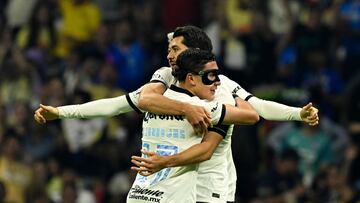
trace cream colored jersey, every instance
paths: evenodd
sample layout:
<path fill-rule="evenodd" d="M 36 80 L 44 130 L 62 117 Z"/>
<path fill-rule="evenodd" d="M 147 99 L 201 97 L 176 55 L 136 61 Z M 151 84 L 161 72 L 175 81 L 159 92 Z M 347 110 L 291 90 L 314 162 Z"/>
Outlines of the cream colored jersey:
<path fill-rule="evenodd" d="M 197 180 L 197 201 L 204 202 L 222 202 L 231 201 L 235 198 L 236 182 L 236 172 L 232 157 L 231 144 L 231 138 L 233 129 L 233 125 L 230 125 L 227 131 L 227 135 L 219 144 L 210 160 L 199 163 L 199 168 Z M 221 84 L 217 89 L 214 100 L 221 103 L 234 105 L 235 101 L 232 94 L 238 93 L 241 88 L 233 87 L 232 81 L 224 75 L 220 75 Z M 162 82 L 167 87 L 171 86 L 171 84 L 177 83 L 176 79 L 171 75 L 171 68 L 167 67 L 163 67 L 155 72 L 150 82 Z M 247 93 L 247 95 L 242 95 L 241 98 L 247 98 L 250 94 L 245 91 L 242 91 Z M 233 197 L 229 197 L 232 193 Z"/>
<path fill-rule="evenodd" d="M 173 203 L 187 202 L 191 203 L 196 202 L 196 181 L 191 180 L 196 180 L 198 168 L 198 163 L 184 166 L 167 168 L 147 177 L 138 174 L 127 196 L 127 202 L 131 203 L 140 202 L 156 202 Z M 187 149 L 193 145 L 201 142 L 202 137 L 194 134 L 191 124 L 186 120 L 184 116 L 162 115 L 157 115 L 152 113 L 146 112 L 143 121 L 142 147 L 149 151 L 155 151 L 160 155 L 167 156 L 176 154 Z M 210 101 L 201 100 L 197 97 L 192 95 L 189 91 L 172 85 L 164 94 L 166 97 L 184 102 L 190 103 L 196 105 L 204 106 L 211 114 L 212 120 L 215 130 L 217 124 L 222 122 L 225 114 L 225 106 L 216 101 L 208 102 Z M 225 131 L 222 136 L 225 136 Z"/>
<path fill-rule="evenodd" d="M 234 125 L 230 125 L 227 130 L 227 134 L 225 138 L 220 142 L 213 154 L 210 160 L 204 161 L 199 164 L 199 168 L 197 180 L 197 201 L 201 202 L 222 203 L 226 203 L 227 201 L 228 193 L 230 188 L 228 188 L 230 182 L 236 181 L 236 172 L 234 178 L 233 173 L 230 174 L 228 170 L 230 162 L 234 162 L 226 157 L 229 152 L 231 155 L 231 138 L 233 131 Z M 215 96 L 215 101 L 225 104 L 235 105 L 235 101 L 232 95 L 230 90 L 226 87 L 226 77 L 220 74 L 221 85 L 217 90 Z"/>
<path fill-rule="evenodd" d="M 230 96 L 235 94 L 245 101 L 248 101 L 260 116 L 268 120 L 279 121 L 302 121 L 300 114 L 301 108 L 288 106 L 286 105 L 271 101 L 263 100 L 255 97 L 240 86 L 240 85 L 223 75 L 220 75 L 221 84 L 218 89 L 214 100 L 229 104 L 230 100 Z M 216 173 L 218 177 L 222 176 L 224 178 L 213 178 L 212 182 L 214 179 L 226 181 L 227 187 L 223 187 L 218 184 L 211 185 L 209 180 L 203 181 L 200 174 L 198 187 L 201 187 L 198 191 L 199 201 L 205 200 L 202 197 L 211 195 L 212 202 L 223 202 L 222 194 L 218 195 L 216 189 L 209 190 L 211 187 L 216 188 L 226 188 L 227 192 L 227 196 L 226 200 L 231 202 L 235 201 L 236 183 L 237 178 L 235 166 L 233 160 L 231 148 L 231 137 L 232 128 L 229 129 L 229 135 L 219 145 L 211 159 L 204 164 L 216 165 L 221 168 L 219 164 L 221 160 L 227 165 L 226 169 Z M 152 79 L 153 82 L 157 81 L 164 83 L 167 87 L 176 82 L 176 79 L 171 74 L 171 68 L 167 67 L 163 67 L 155 72 Z M 201 169 L 204 173 L 204 176 L 210 174 L 214 175 L 214 167 L 209 166 Z M 216 197 L 218 201 L 215 201 Z M 215 160 L 219 159 L 219 161 Z"/>

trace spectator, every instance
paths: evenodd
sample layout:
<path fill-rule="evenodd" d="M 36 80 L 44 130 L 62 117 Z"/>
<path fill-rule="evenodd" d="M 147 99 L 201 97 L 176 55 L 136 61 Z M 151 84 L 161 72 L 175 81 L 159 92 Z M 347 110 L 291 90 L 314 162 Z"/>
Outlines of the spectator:
<path fill-rule="evenodd" d="M 83 187 L 76 172 L 71 169 L 67 169 L 63 171 L 62 181 L 61 202 L 64 203 L 96 203 L 95 197 L 93 193 Z"/>
<path fill-rule="evenodd" d="M 348 99 L 347 106 L 347 120 L 348 122 L 346 127 L 350 135 L 350 138 L 352 142 L 352 147 L 351 151 L 352 151 L 350 167 L 349 176 L 349 180 L 351 185 L 356 188 L 357 191 L 360 191 L 360 96 L 358 93 L 360 90 L 360 74 L 357 74 L 354 78 L 352 82 L 350 83 L 347 95 Z"/>
<path fill-rule="evenodd" d="M 12 32 L 13 35 L 15 35 L 21 26 L 22 26 L 27 23 L 30 18 L 33 7 L 34 7 L 38 0 L 11 0 L 10 2 L 9 0 L 5 11 L 6 15 L 7 23 Z"/>
<path fill-rule="evenodd" d="M 300 21 L 294 25 L 290 31 L 282 38 L 278 45 L 278 50 L 282 51 L 286 47 L 293 45 L 295 49 L 295 53 L 297 54 L 296 61 L 296 71 L 297 77 L 301 76 L 301 75 L 309 66 L 306 59 L 307 59 L 312 50 L 318 50 L 324 53 L 326 57 L 330 57 L 335 54 L 330 51 L 334 50 L 335 44 L 335 36 L 330 27 L 325 24 L 321 22 L 322 12 L 321 8 L 314 6 L 309 8 L 308 16 L 302 21 Z"/>
<path fill-rule="evenodd" d="M 17 46 L 23 49 L 36 48 L 43 50 L 44 54 L 50 50 L 55 46 L 55 32 L 53 11 L 51 9 L 51 5 L 47 2 L 41 1 L 36 4 L 34 9 L 33 9 L 31 17 L 29 23 L 21 27 L 18 34 L 16 38 Z"/>
<path fill-rule="evenodd" d="M 276 156 L 275 161 L 273 167 L 269 170 L 265 171 L 264 175 L 259 178 L 257 189 L 257 197 L 260 199 L 258 201 L 264 200 L 264 202 L 288 202 L 289 200 L 293 200 L 298 203 L 305 195 L 305 189 L 302 183 L 302 179 L 301 175 L 298 170 L 298 166 L 299 156 L 296 151 L 290 149 L 286 149 Z"/>
<path fill-rule="evenodd" d="M 122 19 L 115 23 L 115 32 L 114 30 L 115 38 L 115 47 L 111 48 L 110 58 L 111 62 L 115 65 L 118 73 L 118 79 L 117 83 L 119 88 L 123 89 L 126 91 L 131 91 L 140 87 L 144 82 L 144 65 L 146 58 L 143 47 L 142 47 L 137 39 L 136 39 L 134 34 L 136 31 L 131 21 L 127 19 Z"/>
<path fill-rule="evenodd" d="M 302 125 L 290 126 L 285 124 L 275 130 L 269 135 L 269 139 L 272 139 L 273 149 L 278 152 L 282 152 L 283 150 L 290 149 L 295 150 L 299 155 L 299 170 L 303 177 L 303 183 L 305 187 L 309 187 L 312 183 L 314 178 L 320 170 L 322 168 L 326 167 L 334 161 L 334 152 L 332 148 L 332 142 L 329 135 L 323 129 L 319 128 Z"/>
<path fill-rule="evenodd" d="M 333 165 L 318 174 L 316 178 L 315 177 L 314 187 L 311 194 L 311 201 L 316 202 L 356 202 L 360 200 L 360 197 L 358 192 L 349 186 L 346 182 L 346 178 L 345 174 L 340 170 L 344 167 L 338 167 Z"/>
<path fill-rule="evenodd" d="M 53 55 L 53 49 L 56 44 L 56 32 L 54 24 L 54 12 L 52 8 L 51 4 L 46 1 L 39 1 L 33 10 L 32 15 L 29 22 L 21 27 L 16 37 L 16 44 L 24 53 L 29 60 L 39 67 L 39 72 L 43 77 L 45 73 L 48 65 L 47 63 Z"/>
<path fill-rule="evenodd" d="M 360 4 L 358 0 L 341 0 L 342 3 L 340 7 L 339 14 L 339 21 L 337 25 L 337 31 L 339 34 L 340 49 L 344 52 L 345 58 L 343 62 L 343 76 L 345 80 L 347 80 L 358 71 L 358 68 L 360 64 L 360 20 L 357 16 L 360 16 Z"/>
<path fill-rule="evenodd" d="M 329 66 L 329 60 L 324 51 L 318 50 L 309 50 L 306 59 L 306 64 L 308 65 L 303 72 L 304 76 L 301 83 L 301 87 L 308 90 L 310 93 L 310 100 L 319 105 L 319 109 L 322 114 L 323 115 L 330 118 L 334 120 L 338 119 L 340 116 L 339 114 L 335 114 L 335 112 L 340 112 L 343 108 L 342 109 L 343 102 L 342 97 L 343 99 L 342 91 L 343 93 L 344 84 L 340 73 L 334 68 Z"/>
<path fill-rule="evenodd" d="M 16 102 L 20 101 L 25 102 L 29 102 L 32 97 L 32 83 L 31 70 L 31 66 L 25 58 L 21 51 L 15 49 L 8 53 L 8 54 L 5 58 L 0 74 L 0 96 L 4 105 L 6 105 L 8 110 L 13 109 Z"/>
<path fill-rule="evenodd" d="M 73 47 L 81 45 L 83 43 L 88 42 L 99 27 L 101 20 L 100 12 L 97 6 L 89 0 L 57 0 L 62 16 L 63 24 L 59 31 L 59 40 L 57 44 L 56 52 L 57 56 L 62 57 L 66 56 Z"/>
<path fill-rule="evenodd" d="M 6 135 L 3 144 L 2 152 L 0 156 L 0 179 L 4 184 L 6 192 L 5 201 L 6 202 L 26 203 L 26 192 L 29 188 L 33 177 L 32 171 L 30 166 L 26 164 L 22 161 L 23 152 L 21 147 L 21 143 L 19 139 L 13 131 L 9 130 Z"/>

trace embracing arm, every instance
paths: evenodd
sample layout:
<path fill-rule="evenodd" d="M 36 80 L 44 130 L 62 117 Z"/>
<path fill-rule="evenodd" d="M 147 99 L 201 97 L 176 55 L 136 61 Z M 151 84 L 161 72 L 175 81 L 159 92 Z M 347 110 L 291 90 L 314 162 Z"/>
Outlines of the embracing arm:
<path fill-rule="evenodd" d="M 180 115 L 184 115 L 195 129 L 198 132 L 206 132 L 207 127 L 211 125 L 210 115 L 203 106 L 199 106 L 193 105 L 186 103 L 170 99 L 162 95 L 166 89 L 165 85 L 160 82 L 152 82 L 154 83 L 149 83 L 143 86 L 141 93 L 139 98 L 138 107 L 143 110 L 158 114 Z"/>
<path fill-rule="evenodd" d="M 226 105 L 226 111 L 223 122 L 225 124 L 230 124 L 245 125 L 254 124 L 260 120 L 258 113 L 248 105 L 249 108 L 235 107 L 230 105 Z M 242 104 L 242 106 L 247 106 L 246 104 Z"/>
<path fill-rule="evenodd" d="M 169 156 L 161 156 L 156 154 L 155 152 L 143 151 L 141 152 L 145 155 L 150 156 L 147 158 L 136 156 L 132 156 L 132 163 L 136 165 L 130 168 L 133 170 L 139 171 L 141 175 L 150 175 L 164 168 L 171 167 L 182 166 L 202 162 L 210 159 L 217 146 L 223 138 L 220 134 L 212 131 L 209 131 L 204 137 L 201 143 L 196 144 L 185 150 L 177 154 Z"/>
<path fill-rule="evenodd" d="M 145 111 L 146 111 L 158 114 L 180 115 L 184 115 L 186 110 L 186 103 L 181 102 L 167 98 L 167 97 L 163 96 L 163 94 L 166 90 L 166 88 L 164 84 L 160 82 L 152 82 L 154 83 L 149 83 L 143 86 L 143 88 L 140 94 L 138 105 L 139 108 Z"/>
<path fill-rule="evenodd" d="M 204 137 L 201 143 L 194 145 L 188 149 L 180 153 L 173 156 L 174 157 L 169 158 L 169 162 L 166 167 L 172 167 L 191 164 L 197 163 L 208 160 L 210 159 L 217 146 L 223 138 L 218 134 L 214 132 L 208 132 Z"/>

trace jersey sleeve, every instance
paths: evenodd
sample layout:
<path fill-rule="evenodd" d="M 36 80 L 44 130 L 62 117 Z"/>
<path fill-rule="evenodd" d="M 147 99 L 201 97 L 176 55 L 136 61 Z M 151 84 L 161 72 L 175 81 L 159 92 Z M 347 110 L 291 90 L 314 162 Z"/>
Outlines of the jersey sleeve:
<path fill-rule="evenodd" d="M 271 101 L 260 99 L 254 96 L 241 87 L 241 86 L 234 81 L 223 75 L 221 75 L 221 85 L 225 85 L 232 94 L 238 96 L 242 99 L 249 102 L 251 105 L 261 117 L 268 120 L 281 121 L 293 120 L 298 121 L 302 121 L 300 114 L 301 108 L 289 106 L 279 103 Z"/>
<path fill-rule="evenodd" d="M 225 105 L 215 101 L 213 102 L 209 102 L 209 107 L 208 111 L 210 112 L 212 120 L 211 121 L 213 125 L 207 129 L 210 131 L 213 131 L 219 134 L 220 134 L 224 139 L 227 134 L 227 131 L 229 127 L 228 125 L 223 125 L 222 123 L 224 119 L 226 111 L 226 107 Z"/>
<path fill-rule="evenodd" d="M 59 112 L 59 119 L 68 118 L 85 118 L 104 117 L 108 117 L 117 115 L 129 112 L 134 110 L 127 100 L 128 95 L 122 95 L 122 96 L 111 98 L 97 100 L 89 102 L 82 104 L 73 105 L 69 105 L 57 107 Z"/>
<path fill-rule="evenodd" d="M 217 133 L 221 135 L 223 139 L 224 138 L 225 138 L 227 134 L 227 132 L 229 129 L 230 125 L 220 124 L 220 123 L 218 124 L 208 128 L 208 131 L 212 131 Z"/>
<path fill-rule="evenodd" d="M 144 112 L 144 111 L 138 108 L 139 99 L 142 88 L 143 87 L 141 87 L 136 90 L 127 94 L 126 97 L 126 99 L 129 104 L 133 110 L 140 114 Z"/>
<path fill-rule="evenodd" d="M 204 105 L 205 105 L 205 107 L 211 115 L 211 123 L 214 125 L 222 124 L 223 121 L 225 116 L 226 109 L 225 105 L 216 101 L 206 101 Z"/>
<path fill-rule="evenodd" d="M 172 73 L 172 69 L 169 67 L 163 67 L 155 71 L 155 73 L 153 74 L 151 79 L 150 82 L 159 82 L 163 83 L 166 87 L 167 88 L 169 88 L 172 83 L 173 78 Z"/>

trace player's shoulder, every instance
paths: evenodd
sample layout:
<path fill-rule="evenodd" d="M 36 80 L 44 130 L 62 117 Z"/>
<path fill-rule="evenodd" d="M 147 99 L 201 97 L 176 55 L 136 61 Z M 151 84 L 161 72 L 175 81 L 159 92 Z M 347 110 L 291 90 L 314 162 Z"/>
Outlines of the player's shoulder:
<path fill-rule="evenodd" d="M 239 84 L 225 75 L 221 74 L 219 76 L 221 83 L 229 84 L 233 84 L 234 83 L 239 86 L 241 86 Z"/>
<path fill-rule="evenodd" d="M 168 71 L 166 72 L 170 71 L 171 73 L 172 69 L 171 67 L 164 66 L 159 68 L 155 71 Z"/>
<path fill-rule="evenodd" d="M 179 87 L 175 85 L 171 85 L 170 88 L 167 89 L 164 94 L 165 96 L 173 98 L 180 101 L 190 103 L 196 105 L 204 105 L 206 100 L 202 100 L 198 97 L 194 95 L 190 92 L 189 91 Z"/>
<path fill-rule="evenodd" d="M 164 67 L 166 66 L 162 67 L 156 70 L 153 75 L 153 79 L 156 78 L 161 78 L 165 76 L 165 77 L 168 76 L 172 76 L 172 68 L 170 67 Z"/>
<path fill-rule="evenodd" d="M 220 102 L 215 100 L 209 101 L 210 100 L 201 99 L 198 97 L 194 96 L 193 98 L 192 96 L 192 104 L 195 105 L 202 106 L 206 108 L 212 112 L 217 109 L 217 108 L 220 104 Z"/>
<path fill-rule="evenodd" d="M 222 74 L 219 75 L 220 80 L 230 80 L 228 77 Z"/>

